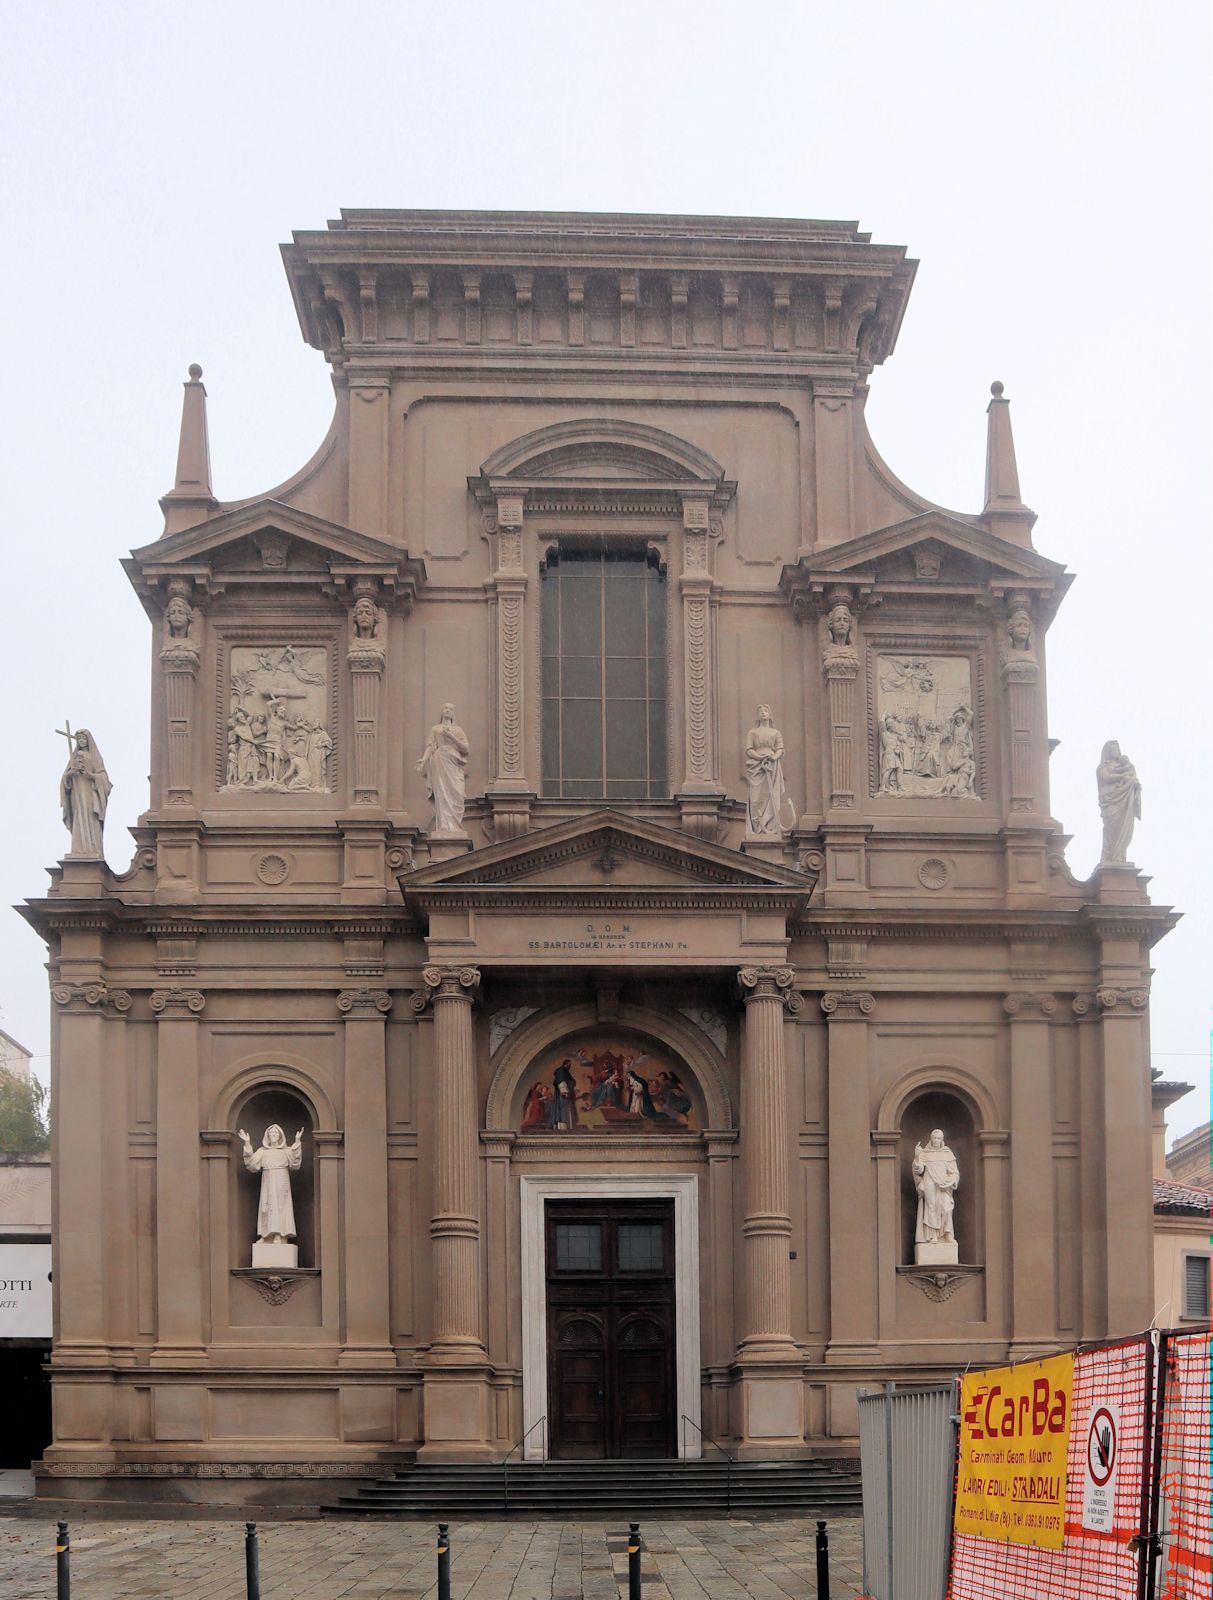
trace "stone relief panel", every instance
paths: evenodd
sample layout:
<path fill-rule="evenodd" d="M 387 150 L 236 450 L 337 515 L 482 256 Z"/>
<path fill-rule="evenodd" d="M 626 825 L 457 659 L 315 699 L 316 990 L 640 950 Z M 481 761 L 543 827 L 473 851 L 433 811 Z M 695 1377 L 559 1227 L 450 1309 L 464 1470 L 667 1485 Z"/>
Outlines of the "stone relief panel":
<path fill-rule="evenodd" d="M 969 657 L 885 652 L 875 655 L 876 795 L 893 797 L 977 799 L 972 669 Z"/>
<path fill-rule="evenodd" d="M 332 791 L 334 742 L 331 731 L 330 663 L 327 649 L 320 645 L 276 644 L 271 646 L 233 645 L 229 660 L 229 700 L 225 729 L 225 751 L 220 792 L 243 791 L 328 793 Z"/>

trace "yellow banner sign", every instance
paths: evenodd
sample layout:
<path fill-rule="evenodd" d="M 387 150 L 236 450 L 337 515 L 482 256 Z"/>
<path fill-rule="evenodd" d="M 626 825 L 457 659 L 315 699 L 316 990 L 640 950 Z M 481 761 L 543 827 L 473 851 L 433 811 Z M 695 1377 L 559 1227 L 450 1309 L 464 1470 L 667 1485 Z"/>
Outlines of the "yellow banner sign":
<path fill-rule="evenodd" d="M 1073 1355 L 1064 1355 L 1037 1362 L 967 1374 L 962 1380 L 959 1461 L 955 1521 L 955 1533 L 1054 1549 L 1062 1549 L 1074 1371 Z"/>

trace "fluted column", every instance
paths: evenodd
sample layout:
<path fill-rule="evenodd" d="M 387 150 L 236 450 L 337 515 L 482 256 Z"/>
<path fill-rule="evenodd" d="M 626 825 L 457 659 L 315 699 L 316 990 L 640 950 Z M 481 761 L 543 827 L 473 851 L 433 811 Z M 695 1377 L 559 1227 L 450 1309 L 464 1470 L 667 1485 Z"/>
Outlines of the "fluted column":
<path fill-rule="evenodd" d="M 199 1230 L 201 1203 L 201 1149 L 198 1118 L 199 1021 L 206 999 L 197 989 L 173 987 L 155 990 L 150 997 L 151 1010 L 158 1020 L 156 1032 L 156 1289 L 157 1311 L 156 1346 L 150 1358 L 153 1366 L 192 1366 L 203 1357 L 202 1269 Z"/>
<path fill-rule="evenodd" d="M 742 1147 L 745 1215 L 743 1224 L 745 1292 L 741 1359 L 775 1360 L 799 1355 L 792 1338 L 789 1248 L 791 1233 L 789 1186 L 786 1072 L 783 1035 L 785 1007 L 799 1008 L 799 997 L 792 994 L 793 971 L 789 968 L 742 968 L 738 975 L 745 1011 L 742 1074 Z"/>
<path fill-rule="evenodd" d="M 475 968 L 427 966 L 422 973 L 426 993 L 417 997 L 433 1006 L 435 1039 L 435 1123 L 433 1151 L 434 1212 L 431 1221 L 433 1277 L 433 1327 L 430 1360 L 460 1363 L 485 1360 L 480 1311 L 477 1094 L 472 1009 L 481 974 Z"/>
<path fill-rule="evenodd" d="M 340 1365 L 380 1365 L 392 1359 L 389 1301 L 386 1021 L 393 1000 L 387 991 L 368 987 L 340 992 L 336 1003 L 345 1023 L 344 1248 L 345 1330 Z"/>

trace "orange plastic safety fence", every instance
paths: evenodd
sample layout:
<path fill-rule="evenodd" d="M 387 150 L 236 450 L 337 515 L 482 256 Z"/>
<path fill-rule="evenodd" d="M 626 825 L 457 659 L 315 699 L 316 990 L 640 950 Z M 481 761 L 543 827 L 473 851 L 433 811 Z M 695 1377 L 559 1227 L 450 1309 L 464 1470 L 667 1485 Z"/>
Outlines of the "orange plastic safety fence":
<path fill-rule="evenodd" d="M 1167 1344 L 1161 1468 L 1160 1530 L 1162 1535 L 1163 1567 L 1160 1600 L 1213 1600 L 1213 1475 L 1210 1463 L 1213 1452 L 1213 1333 L 1170 1334 Z"/>
<path fill-rule="evenodd" d="M 1142 1338 L 1081 1353 L 1076 1358 L 1067 1473 L 1064 1546 L 1058 1551 L 961 1534 L 953 1540 L 949 1600 L 1138 1600 L 1141 1562 L 1136 1546 L 1129 1542 L 1141 1529 L 1142 1480 L 1151 1467 L 1151 1441 L 1146 1435 L 1147 1392 L 1151 1385 L 1151 1352 L 1148 1341 Z M 1096 1403 L 1110 1407 L 1117 1415 L 1117 1460 L 1111 1531 L 1094 1531 L 1083 1526 L 1084 1496 L 1090 1420 Z"/>

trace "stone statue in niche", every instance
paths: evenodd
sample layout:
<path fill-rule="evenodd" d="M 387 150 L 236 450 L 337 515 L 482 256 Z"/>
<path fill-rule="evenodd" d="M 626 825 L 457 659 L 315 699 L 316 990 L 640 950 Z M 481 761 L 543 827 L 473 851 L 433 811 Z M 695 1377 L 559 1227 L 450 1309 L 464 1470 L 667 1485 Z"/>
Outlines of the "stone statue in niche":
<path fill-rule="evenodd" d="M 770 707 L 764 704 L 758 707 L 756 724 L 748 731 L 744 757 L 744 771 L 747 787 L 747 833 L 752 837 L 781 837 L 785 828 L 794 825 L 795 809 L 785 791 L 783 768 L 784 745 L 781 734 L 773 723 Z M 785 805 L 792 812 L 791 819 L 785 823 L 784 815 Z"/>
<path fill-rule="evenodd" d="M 286 647 L 269 648 L 235 647 L 231 651 L 229 716 L 226 731 L 225 791 L 329 793 L 333 740 L 328 728 L 328 661 L 324 647 Z"/>
<path fill-rule="evenodd" d="M 1122 753 L 1118 742 L 1112 739 L 1104 744 L 1097 772 L 1098 797 L 1103 829 L 1101 864 L 1126 864 L 1135 821 L 1141 818 L 1141 787 L 1133 763 Z"/>
<path fill-rule="evenodd" d="M 246 1130 L 237 1130 L 242 1143 L 244 1167 L 251 1173 L 260 1174 L 260 1193 L 257 1217 L 257 1238 L 252 1247 L 252 1267 L 296 1268 L 298 1264 L 298 1246 L 291 1242 L 297 1236 L 290 1185 L 290 1172 L 299 1170 L 302 1159 L 302 1128 L 297 1132 L 293 1144 L 287 1146 L 282 1128 L 274 1123 L 265 1130 L 261 1147 L 255 1151 Z"/>
<path fill-rule="evenodd" d="M 63 821 L 70 834 L 69 858 L 103 860 L 103 832 L 108 802 L 112 786 L 101 755 L 89 730 L 82 729 L 73 734 L 68 723 L 63 730 L 58 730 L 69 742 L 69 759 L 60 782 L 60 802 Z"/>
<path fill-rule="evenodd" d="M 960 1181 L 958 1165 L 941 1129 L 933 1129 L 925 1145 L 916 1143 L 912 1165 L 912 1173 L 918 1197 L 918 1205 L 915 1236 L 915 1265 L 956 1264 L 959 1258 L 954 1228 L 954 1197 Z"/>
<path fill-rule="evenodd" d="M 439 723 L 431 728 L 428 742 L 416 768 L 424 775 L 427 793 L 433 803 L 434 813 L 431 835 L 462 837 L 468 760 L 470 748 L 466 734 L 456 722 L 454 706 L 449 703 L 442 706 Z"/>
<path fill-rule="evenodd" d="M 877 664 L 877 695 L 878 795 L 920 798 L 943 797 L 977 799 L 970 662 L 966 657 L 904 657 L 881 655 Z"/>

